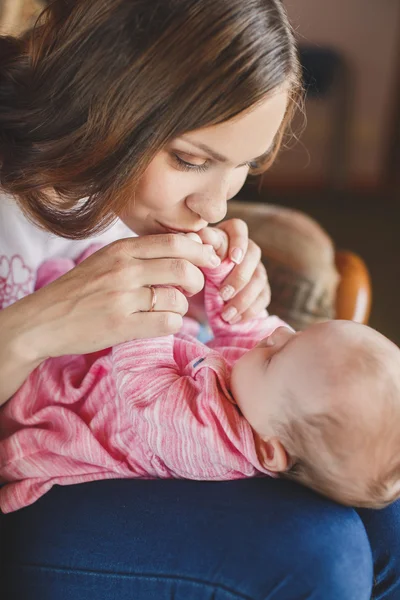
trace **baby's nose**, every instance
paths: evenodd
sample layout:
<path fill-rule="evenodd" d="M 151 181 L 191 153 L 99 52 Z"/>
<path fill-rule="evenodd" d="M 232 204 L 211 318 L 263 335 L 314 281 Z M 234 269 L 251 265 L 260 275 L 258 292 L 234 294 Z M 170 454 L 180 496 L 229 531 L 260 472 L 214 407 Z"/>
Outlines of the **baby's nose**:
<path fill-rule="evenodd" d="M 268 341 L 270 338 L 270 336 L 269 336 L 265 338 L 264 338 L 259 342 L 257 343 L 257 347 L 262 348 L 262 347 L 266 347 L 270 345 L 268 342 Z"/>
<path fill-rule="evenodd" d="M 274 330 L 269 336 L 263 339 L 260 343 L 262 348 L 263 347 L 284 346 L 295 333 L 289 326 L 280 326 Z"/>

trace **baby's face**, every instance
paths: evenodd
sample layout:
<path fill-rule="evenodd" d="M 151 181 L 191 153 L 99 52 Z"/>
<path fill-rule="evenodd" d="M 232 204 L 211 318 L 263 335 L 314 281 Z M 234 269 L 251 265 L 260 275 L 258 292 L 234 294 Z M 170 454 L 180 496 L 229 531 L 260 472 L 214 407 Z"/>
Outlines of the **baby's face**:
<path fill-rule="evenodd" d="M 279 417 L 283 404 L 286 400 L 285 392 L 288 382 L 296 384 L 296 390 L 300 388 L 304 379 L 305 358 L 312 358 L 314 344 L 312 338 L 307 331 L 295 333 L 287 327 L 279 327 L 271 335 L 260 342 L 251 350 L 246 353 L 234 364 L 231 375 L 231 391 L 243 415 L 260 435 L 267 435 L 269 422 L 272 416 Z M 309 382 L 312 377 L 313 369 L 309 369 L 306 374 Z"/>
<path fill-rule="evenodd" d="M 353 354 L 349 340 L 358 339 L 361 346 L 369 340 L 378 343 L 386 342 L 388 358 L 395 352 L 397 357 L 399 353 L 397 347 L 372 329 L 349 322 L 339 321 L 331 321 L 315 325 L 304 331 L 295 333 L 287 327 L 280 327 L 245 354 L 234 364 L 231 376 L 231 391 L 242 413 L 256 431 L 262 436 L 267 435 L 271 418 L 282 422 L 287 414 L 287 402 L 295 397 L 301 404 L 303 414 L 317 413 L 320 408 L 329 409 L 326 391 L 327 387 L 331 390 L 339 389 L 342 381 L 343 368 L 351 363 Z M 355 376 L 355 386 L 359 395 L 362 387 L 362 381 Z M 362 405 L 363 411 L 368 410 L 364 400 Z M 334 409 L 338 408 L 339 400 L 337 400 Z M 342 388 L 340 395 L 344 397 Z"/>

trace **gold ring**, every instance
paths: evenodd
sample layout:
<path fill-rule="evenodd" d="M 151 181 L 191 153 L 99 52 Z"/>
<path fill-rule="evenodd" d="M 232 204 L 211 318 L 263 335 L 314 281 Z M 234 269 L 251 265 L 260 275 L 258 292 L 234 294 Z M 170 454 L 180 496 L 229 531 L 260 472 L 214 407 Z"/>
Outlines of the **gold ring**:
<path fill-rule="evenodd" d="M 151 307 L 150 308 L 148 312 L 152 312 L 154 311 L 157 300 L 156 292 L 154 287 L 151 285 L 148 286 L 152 293 Z"/>

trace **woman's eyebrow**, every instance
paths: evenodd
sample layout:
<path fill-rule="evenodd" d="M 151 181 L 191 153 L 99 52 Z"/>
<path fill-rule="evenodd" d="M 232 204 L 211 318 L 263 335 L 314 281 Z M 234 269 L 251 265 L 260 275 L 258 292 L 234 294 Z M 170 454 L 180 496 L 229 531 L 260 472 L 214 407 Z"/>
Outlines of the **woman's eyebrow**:
<path fill-rule="evenodd" d="M 222 163 L 228 163 L 232 164 L 233 162 L 226 157 L 217 152 L 205 144 L 198 142 L 194 142 L 189 139 L 185 137 L 181 139 L 189 143 L 195 147 L 205 152 L 211 156 L 215 160 Z M 258 157 L 252 159 L 248 162 L 258 161 L 264 159 L 268 156 L 271 151 L 270 147 L 265 153 Z M 247 163 L 242 163 L 245 164 Z"/>

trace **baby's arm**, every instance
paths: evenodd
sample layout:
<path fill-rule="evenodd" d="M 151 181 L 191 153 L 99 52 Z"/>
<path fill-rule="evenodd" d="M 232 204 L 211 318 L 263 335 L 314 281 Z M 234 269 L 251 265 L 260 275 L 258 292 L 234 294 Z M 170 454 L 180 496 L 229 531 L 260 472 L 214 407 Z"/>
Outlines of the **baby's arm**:
<path fill-rule="evenodd" d="M 134 340 L 117 346 L 112 349 L 113 372 L 117 387 L 118 394 L 123 397 L 130 397 L 134 396 L 135 402 L 141 402 L 148 399 L 148 390 L 155 380 L 159 383 L 160 390 L 174 381 L 179 375 L 173 352 L 174 341 L 172 335 L 159 338 Z"/>
<path fill-rule="evenodd" d="M 118 393 L 122 398 L 127 399 L 135 403 L 148 403 L 156 395 L 161 395 L 191 371 L 185 368 L 197 359 L 202 358 L 208 352 L 201 343 L 196 340 L 175 337 L 171 335 L 159 338 L 134 340 L 112 348 L 113 375 L 115 379 Z"/>
<path fill-rule="evenodd" d="M 250 427 L 239 421 L 236 409 L 227 398 L 226 382 L 227 376 L 223 359 L 194 340 L 170 336 L 155 341 L 154 345 L 149 346 L 149 340 L 126 344 L 114 349 L 114 368 L 113 375 L 118 395 L 118 413 L 128 413 L 130 427 L 132 431 L 132 445 L 136 439 L 145 441 L 146 464 L 150 461 L 150 475 L 157 477 L 221 480 L 249 476 L 249 465 L 237 445 L 247 447 Z M 138 458 L 133 450 L 132 463 Z M 209 364 L 205 355 L 210 355 Z M 248 436 L 242 442 L 242 435 Z M 131 451 L 127 443 L 127 452 Z"/>
<path fill-rule="evenodd" d="M 233 344 L 240 347 L 248 348 L 252 347 L 261 340 L 269 335 L 279 326 L 287 326 L 287 324 L 276 316 L 270 316 L 266 310 L 264 310 L 254 318 L 249 321 L 244 322 L 240 322 L 235 325 L 227 323 L 222 319 L 221 315 L 224 306 L 224 302 L 219 292 L 223 281 L 236 264 L 226 259 L 217 269 L 203 269 L 206 280 L 205 287 L 205 296 L 204 303 L 210 327 L 211 327 L 214 337 L 207 345 L 213 348 L 230 346 Z"/>

